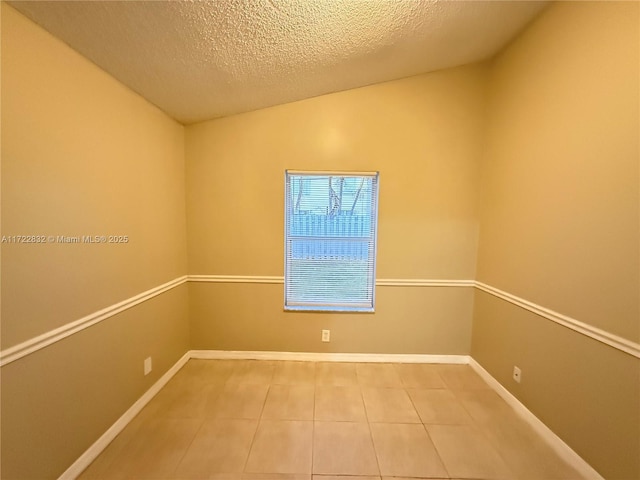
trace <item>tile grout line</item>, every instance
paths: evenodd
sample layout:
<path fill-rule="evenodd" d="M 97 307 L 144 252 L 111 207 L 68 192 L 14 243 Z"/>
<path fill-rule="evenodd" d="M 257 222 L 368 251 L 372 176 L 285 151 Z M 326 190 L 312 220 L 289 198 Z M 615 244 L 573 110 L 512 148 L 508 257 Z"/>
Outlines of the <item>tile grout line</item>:
<path fill-rule="evenodd" d="M 467 414 L 471 420 L 472 425 L 492 448 L 502 461 L 507 468 L 510 473 L 515 475 L 511 466 L 508 462 L 506 458 L 502 453 L 501 449 L 498 444 L 493 441 L 485 432 L 484 429 L 474 417 L 471 412 L 460 399 L 455 392 L 458 391 L 464 391 L 464 388 L 460 387 L 461 388 L 452 388 L 451 392 L 454 396 L 460 405 Z M 489 391 L 493 391 L 490 387 Z"/>
<path fill-rule="evenodd" d="M 267 389 L 259 415 L 257 419 L 256 429 L 254 432 L 243 467 L 242 472 L 239 476 L 253 472 L 247 472 L 246 469 L 254 444 L 257 434 L 259 428 L 260 428 L 262 417 L 268 396 L 271 389 L 271 382 L 273 379 L 273 372 L 270 380 L 267 384 Z M 239 384 L 243 384 L 240 381 Z"/>
<path fill-rule="evenodd" d="M 367 425 L 369 432 L 372 445 L 374 451 L 374 455 L 376 460 L 376 464 L 378 469 L 379 477 L 382 478 L 382 470 L 380 465 L 380 461 L 373 436 L 372 430 L 371 423 L 368 418 L 368 414 L 366 411 L 366 405 L 365 408 L 365 414 L 367 417 Z"/>
<path fill-rule="evenodd" d="M 313 399 L 312 422 L 312 431 L 311 454 L 311 480 L 313 480 L 314 472 L 315 445 L 315 422 L 316 392 L 316 382 L 317 362 L 313 362 L 314 367 L 313 380 Z"/>
<path fill-rule="evenodd" d="M 469 423 L 456 423 L 451 425 L 468 426 L 477 431 L 482 439 L 488 444 L 507 469 L 507 473 L 511 474 L 515 471 L 506 459 L 505 454 L 498 443 L 489 436 L 489 431 L 484 427 L 490 427 L 495 423 L 493 419 L 489 418 L 490 422 L 486 425 L 482 424 L 471 412 L 468 405 L 462 401 L 464 397 L 459 396 L 466 391 L 476 391 L 478 387 L 474 388 L 473 383 L 467 382 L 466 377 L 459 378 L 451 372 L 448 384 L 445 380 L 443 375 L 450 372 L 445 369 L 436 369 L 435 373 L 444 386 L 444 391 L 451 393 L 456 401 L 469 419 Z M 410 394 L 408 390 L 423 388 L 427 390 L 440 390 L 434 387 L 409 387 L 401 374 L 400 363 L 393 362 L 393 370 L 398 376 L 401 383 L 401 388 L 409 398 L 412 407 L 418 416 L 428 439 L 432 443 L 435 453 L 448 477 L 451 478 L 451 474 L 431 436 L 428 425 L 450 425 L 446 423 L 425 423 L 420 416 L 416 403 Z M 271 371 L 268 379 L 266 391 L 256 422 L 256 426 L 248 450 L 240 475 L 249 474 L 246 470 L 252 449 L 254 448 L 258 429 L 263 418 L 267 402 L 273 386 L 281 384 L 275 383 L 279 365 L 271 365 Z M 382 472 L 380 466 L 380 460 L 373 437 L 370 418 L 364 396 L 364 388 L 395 388 L 386 386 L 370 385 L 365 385 L 366 380 L 364 376 L 360 374 L 355 364 L 355 376 L 365 416 L 365 421 L 369 429 L 371 443 L 373 447 L 378 471 L 377 479 L 382 480 Z M 313 361 L 313 397 L 311 443 L 311 471 L 310 475 L 312 480 L 314 475 L 322 476 L 327 474 L 314 473 L 314 460 L 316 452 L 315 437 L 316 408 L 317 404 L 316 400 L 318 373 L 317 367 L 318 361 Z M 193 436 L 173 468 L 174 476 L 189 450 L 193 445 L 198 435 L 202 430 L 208 418 L 206 412 Z M 235 363 L 222 385 L 227 385 L 234 374 L 240 370 L 241 362 Z M 406 422 L 373 422 L 377 423 L 408 423 Z M 349 480 L 347 476 L 361 476 L 353 474 L 347 474 L 345 480 Z M 495 391 L 488 384 L 488 391 Z M 303 384 L 293 383 L 290 387 Z M 261 361 L 255 363 L 270 363 Z M 287 417 L 280 420 L 287 420 Z M 285 417 L 290 416 L 285 413 Z M 344 474 L 334 474 L 343 476 Z M 416 424 L 411 422 L 407 424 Z"/>
<path fill-rule="evenodd" d="M 417 414 L 421 424 L 429 440 L 433 446 L 435 452 L 442 466 L 447 474 L 448 479 L 452 477 L 442 456 L 431 436 L 429 431 L 417 408 L 413 399 L 405 386 L 405 392 L 409 398 L 412 405 Z M 450 390 L 450 389 L 444 378 L 442 376 L 439 371 L 436 371 L 436 374 L 442 383 L 445 387 L 445 390 Z"/>
<path fill-rule="evenodd" d="M 447 474 L 447 477 L 452 478 L 452 474 L 450 473 L 448 468 L 442 457 L 440 452 L 437 447 L 436 443 L 434 442 L 426 425 L 427 424 L 421 423 L 422 426 L 427 436 L 427 437 L 433 446 L 435 452 L 442 466 Z"/>
<path fill-rule="evenodd" d="M 206 420 L 206 414 L 202 419 L 202 420 L 198 428 L 195 432 L 191 440 L 178 461 L 177 461 L 172 473 L 175 478 L 177 471 L 192 445 L 193 445 L 198 434 L 203 427 Z"/>
<path fill-rule="evenodd" d="M 365 417 L 366 419 L 372 445 L 380 479 L 382 479 L 382 470 L 380 466 L 380 461 L 378 456 L 378 452 L 376 448 L 375 443 L 373 436 L 371 425 L 369 418 L 368 410 L 364 401 L 364 397 L 362 389 L 362 385 L 359 384 L 360 395 L 363 403 L 363 407 L 365 412 Z M 357 364 L 356 366 L 356 374 L 359 383 L 359 378 L 357 372 Z"/>

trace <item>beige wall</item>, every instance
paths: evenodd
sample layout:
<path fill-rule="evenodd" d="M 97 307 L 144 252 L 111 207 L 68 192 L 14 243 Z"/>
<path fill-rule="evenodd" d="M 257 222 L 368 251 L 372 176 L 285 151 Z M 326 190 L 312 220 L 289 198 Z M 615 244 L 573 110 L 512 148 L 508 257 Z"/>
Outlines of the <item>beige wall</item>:
<path fill-rule="evenodd" d="M 491 95 L 485 160 L 482 166 L 483 184 L 482 232 L 478 265 L 479 280 L 636 342 L 640 339 L 639 183 L 639 68 L 640 48 L 638 6 L 637 2 L 567 2 L 554 5 L 513 45 L 497 59 L 492 69 L 490 88 Z"/>
<path fill-rule="evenodd" d="M 474 65 L 320 97 L 191 126 L 186 128 L 187 187 L 187 213 L 189 237 L 189 274 L 283 276 L 284 169 L 380 171 L 377 278 L 473 279 L 476 264 L 478 163 L 481 150 L 486 68 Z M 282 285 L 246 285 L 190 284 L 192 341 L 195 348 L 256 349 L 264 350 L 466 354 L 469 350 L 472 295 L 468 288 L 378 287 L 375 315 L 283 312 Z M 321 328 L 332 328 L 332 344 L 320 343 Z"/>
<path fill-rule="evenodd" d="M 496 59 L 491 70 L 486 146 L 482 169 L 478 280 L 636 343 L 640 339 L 639 182 L 640 19 L 638 2 L 578 2 L 553 4 L 521 37 Z M 607 478 L 640 478 L 640 364 L 635 358 L 481 293 L 476 295 L 471 355 Z M 524 370 L 521 386 L 511 380 L 513 364 Z"/>
<path fill-rule="evenodd" d="M 128 235 L 129 243 L 120 245 L 58 244 L 2 244 L 2 346 L 3 350 L 186 274 L 186 234 L 184 176 L 184 128 L 2 2 L 2 235 Z M 188 349 L 187 288 L 182 286 L 2 368 L 2 478 L 52 478 L 58 476 Z M 142 375 L 143 359 L 152 355 L 155 369 L 147 378 Z"/>
<path fill-rule="evenodd" d="M 187 273 L 207 275 L 283 276 L 284 169 L 381 171 L 378 278 L 421 279 L 475 279 L 633 341 L 640 341 L 639 170 L 639 7 L 637 3 L 580 2 L 554 4 L 490 65 L 473 65 L 315 98 L 183 128 L 3 3 L 2 9 L 2 235 L 129 235 L 127 245 L 2 245 L 2 346 L 3 350 Z M 191 283 L 174 289 L 2 368 L 2 478 L 52 478 L 58 476 L 188 349 L 455 354 L 470 354 L 607 478 L 640 478 L 640 366 L 637 359 L 487 294 L 464 287 L 378 287 L 376 314 L 283 313 L 282 284 Z M 154 372 L 142 377 L 142 360 L 154 357 Z M 524 370 L 521 385 L 510 380 L 513 364 Z M 332 329 L 332 343 L 320 343 L 320 329 Z"/>

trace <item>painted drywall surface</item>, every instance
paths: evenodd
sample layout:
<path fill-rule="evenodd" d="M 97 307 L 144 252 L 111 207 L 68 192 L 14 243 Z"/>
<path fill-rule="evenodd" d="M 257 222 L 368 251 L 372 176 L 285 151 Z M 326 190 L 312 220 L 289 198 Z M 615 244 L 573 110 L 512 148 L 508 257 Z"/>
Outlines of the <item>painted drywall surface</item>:
<path fill-rule="evenodd" d="M 187 212 L 190 274 L 243 275 L 282 275 L 284 246 L 284 169 L 380 171 L 377 278 L 466 279 L 474 278 L 477 234 L 477 187 L 486 69 L 475 65 L 334 94 L 186 127 L 187 189 Z M 228 303 L 221 309 L 213 299 L 221 290 L 220 285 L 198 285 L 189 316 L 200 331 L 191 340 L 202 349 L 224 344 L 226 348 L 241 349 L 240 345 L 260 345 L 263 349 L 316 351 L 321 348 L 318 315 L 283 313 L 281 291 L 267 286 L 240 286 L 233 289 L 237 311 Z M 412 312 L 413 319 L 401 318 L 381 306 L 373 316 L 334 315 L 330 317 L 354 333 L 341 344 L 343 351 L 361 351 L 361 345 L 381 345 L 373 337 L 383 332 L 391 337 L 409 325 L 417 327 L 416 337 L 429 330 L 430 303 L 421 301 L 421 291 L 408 300 L 401 287 L 377 292 L 389 302 L 412 302 L 398 307 Z M 305 326 L 304 339 L 281 332 L 289 341 L 258 339 L 265 329 L 252 329 L 252 321 L 288 325 L 295 319 Z M 460 333 L 455 343 L 445 342 L 453 351 L 437 353 L 465 353 L 470 332 L 460 332 L 460 325 L 470 326 L 468 317 L 460 317 L 460 309 L 452 306 L 447 312 L 435 306 L 452 330 Z M 243 304 L 258 303 L 253 294 L 260 288 L 268 290 L 274 301 L 264 299 L 269 308 L 248 310 L 238 319 Z M 224 324 L 235 322 L 247 326 L 241 333 L 236 332 L 237 345 L 226 339 L 214 339 L 213 331 L 230 331 Z M 396 345 L 397 352 L 430 353 L 438 339 L 433 339 L 419 352 L 409 339 L 405 347 Z M 369 332 L 363 319 L 381 324 L 376 333 Z M 467 292 L 457 292 L 464 305 Z M 210 297 L 201 295 L 203 289 L 212 292 Z M 257 312 L 265 318 L 251 319 Z"/>
<path fill-rule="evenodd" d="M 75 461 L 136 401 L 172 366 L 183 356 L 188 347 L 187 286 L 183 285 L 176 288 L 53 345 L 2 368 L 2 453 L 2 479 L 32 479 L 57 478 Z M 143 376 L 143 361 L 148 356 L 153 357 L 153 371 L 147 376 Z"/>
<path fill-rule="evenodd" d="M 182 127 L 8 6 L 3 3 L 2 44 L 2 236 L 32 235 L 48 237 L 103 236 L 128 236 L 126 243 L 86 244 L 51 242 L 44 244 L 2 243 L 2 348 L 9 347 L 186 274 L 186 243 L 184 181 L 184 133 Z"/>
<path fill-rule="evenodd" d="M 639 67 L 640 26 L 639 5 L 634 2 L 568 2 L 553 5 L 493 63 L 491 72 L 486 145 L 481 184 L 481 226 L 478 259 L 478 280 L 615 334 L 637 341 L 639 337 L 639 171 Z M 476 293 L 471 355 L 606 478 L 639 478 L 639 360 L 513 306 L 480 292 Z M 524 370 L 520 386 L 510 380 L 514 364 Z"/>
<path fill-rule="evenodd" d="M 639 181 L 640 155 L 640 21 L 637 2 L 568 2 L 552 6 L 493 66 L 490 91 L 491 107 L 487 130 L 487 156 L 482 168 L 482 232 L 479 250 L 478 280 L 633 341 L 640 341 L 640 243 L 639 239 L 640 205 Z"/>
<path fill-rule="evenodd" d="M 2 244 L 2 346 L 9 347 L 186 274 L 186 239 L 184 195 L 184 140 L 182 127 L 3 3 L 2 7 L 2 235 L 128 235 L 128 244 Z M 67 468 L 172 365 L 188 350 L 187 288 L 185 284 L 1 368 L 2 478 L 56 478 Z M 143 360 L 151 355 L 155 367 L 149 376 L 143 376 Z"/>
<path fill-rule="evenodd" d="M 640 478 L 640 408 L 640 363 L 634 357 L 557 324 L 483 292 L 477 291 L 474 302 L 474 314 L 472 356 L 539 418 L 607 479 L 623 479 Z M 514 364 L 522 369 L 522 381 L 519 385 L 511 378 Z M 531 478 L 544 478 L 544 475 L 531 471 Z M 544 469 L 544 465 L 538 465 L 533 467 Z"/>
<path fill-rule="evenodd" d="M 377 287 L 376 314 L 295 313 L 282 311 L 283 285 L 279 284 L 216 284 L 194 283 L 189 285 L 191 316 L 191 344 L 194 349 L 263 351 L 285 351 L 355 353 L 395 353 L 468 354 L 470 341 L 473 292 L 471 287 L 412 287 Z M 322 329 L 331 329 L 331 343 L 320 343 Z"/>

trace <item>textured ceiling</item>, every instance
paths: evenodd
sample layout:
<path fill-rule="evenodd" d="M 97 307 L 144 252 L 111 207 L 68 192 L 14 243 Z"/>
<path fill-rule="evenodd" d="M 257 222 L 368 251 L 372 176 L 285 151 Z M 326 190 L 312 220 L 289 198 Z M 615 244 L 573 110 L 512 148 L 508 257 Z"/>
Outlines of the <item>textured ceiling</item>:
<path fill-rule="evenodd" d="M 181 123 L 190 123 L 455 66 L 490 58 L 509 42 L 544 6 L 546 2 L 508 1 L 378 0 L 239 0 L 175 1 L 9 1 L 13 6 Z"/>

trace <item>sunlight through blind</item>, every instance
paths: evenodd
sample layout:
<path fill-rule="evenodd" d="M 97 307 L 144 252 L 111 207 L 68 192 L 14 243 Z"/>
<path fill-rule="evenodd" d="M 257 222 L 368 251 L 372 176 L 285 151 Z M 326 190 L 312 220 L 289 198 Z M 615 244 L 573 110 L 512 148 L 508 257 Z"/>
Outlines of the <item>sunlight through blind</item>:
<path fill-rule="evenodd" d="M 300 172 L 286 171 L 285 194 L 285 309 L 290 310 L 374 311 L 376 241 L 377 225 L 378 173 L 314 172 Z"/>

